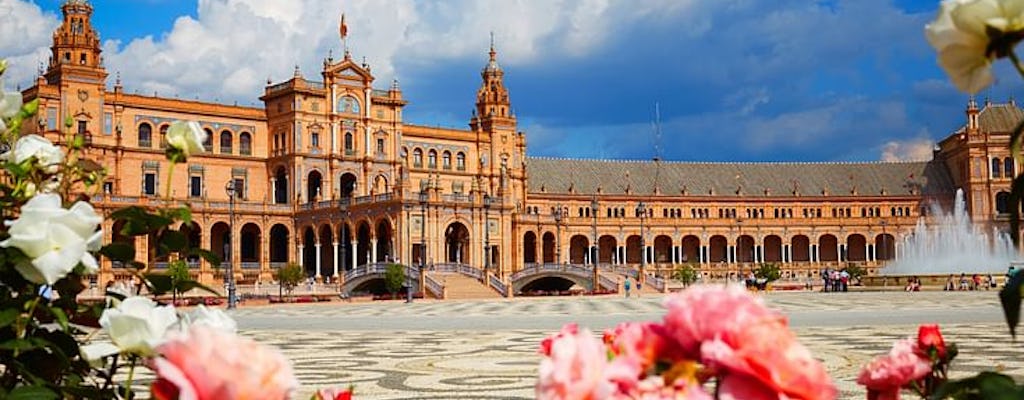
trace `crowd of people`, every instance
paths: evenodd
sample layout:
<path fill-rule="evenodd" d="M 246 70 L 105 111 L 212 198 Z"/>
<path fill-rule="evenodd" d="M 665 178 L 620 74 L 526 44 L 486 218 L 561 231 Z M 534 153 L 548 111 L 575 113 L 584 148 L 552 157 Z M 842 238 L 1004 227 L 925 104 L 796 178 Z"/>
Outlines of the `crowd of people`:
<path fill-rule="evenodd" d="M 841 269 L 827 268 L 821 271 L 821 277 L 823 281 L 823 292 L 847 292 L 851 280 L 851 276 L 845 268 Z"/>
<path fill-rule="evenodd" d="M 988 290 L 998 287 L 995 278 L 990 274 L 983 277 L 979 274 L 974 274 L 969 277 L 964 273 L 961 273 L 959 279 L 956 279 L 954 274 L 950 274 L 947 279 L 944 286 L 944 291 L 959 291 Z"/>

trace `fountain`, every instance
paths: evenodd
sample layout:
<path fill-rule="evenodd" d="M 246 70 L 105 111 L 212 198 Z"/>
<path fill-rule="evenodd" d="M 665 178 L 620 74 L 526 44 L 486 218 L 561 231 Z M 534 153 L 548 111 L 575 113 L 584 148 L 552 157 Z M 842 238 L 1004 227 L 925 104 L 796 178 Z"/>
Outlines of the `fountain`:
<path fill-rule="evenodd" d="M 969 275 L 976 274 L 1003 274 L 1017 257 L 1010 236 L 994 228 L 990 235 L 986 234 L 973 225 L 966 211 L 966 206 L 962 189 L 957 189 L 952 214 L 946 213 L 937 205 L 932 206 L 933 224 L 926 225 L 923 218 L 919 220 L 913 234 L 900 249 L 898 260 L 892 262 L 880 272 L 885 275 L 943 275 L 965 273 Z"/>

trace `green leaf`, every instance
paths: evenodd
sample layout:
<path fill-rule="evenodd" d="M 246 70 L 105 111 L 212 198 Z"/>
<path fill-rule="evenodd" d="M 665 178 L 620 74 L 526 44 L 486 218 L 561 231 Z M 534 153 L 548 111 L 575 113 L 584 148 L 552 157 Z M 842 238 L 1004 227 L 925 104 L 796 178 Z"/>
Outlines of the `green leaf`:
<path fill-rule="evenodd" d="M 8 393 L 6 399 L 9 400 L 38 400 L 55 399 L 59 398 L 58 394 L 48 388 L 41 386 L 22 386 L 15 389 Z"/>
<path fill-rule="evenodd" d="M 5 327 L 15 322 L 20 314 L 17 309 L 13 308 L 4 308 L 0 313 L 0 327 Z"/>
<path fill-rule="evenodd" d="M 37 347 L 37 345 L 31 341 L 27 339 L 12 339 L 0 343 L 0 349 L 7 350 L 11 350 L 24 351 L 33 349 Z"/>
<path fill-rule="evenodd" d="M 161 245 L 171 252 L 176 252 L 180 251 L 186 247 L 188 243 L 188 239 L 182 232 L 174 230 L 167 230 L 161 235 L 160 240 Z"/>
<path fill-rule="evenodd" d="M 1022 285 L 1024 285 L 1024 274 L 1019 271 L 1014 272 L 999 293 L 1000 302 L 1011 334 L 1015 339 L 1015 332 L 1020 320 L 1020 312 L 1022 300 Z"/>
<path fill-rule="evenodd" d="M 135 249 L 132 244 L 121 242 L 114 242 L 103 246 L 100 250 L 100 254 L 105 256 L 113 261 L 128 262 L 133 261 L 135 257 Z"/>
<path fill-rule="evenodd" d="M 58 307 L 50 307 L 50 312 L 57 321 L 64 331 L 68 329 L 68 317 L 66 313 L 62 308 Z"/>
<path fill-rule="evenodd" d="M 1011 186 L 1011 190 L 1008 202 L 1009 214 L 1010 232 L 1019 232 L 1020 226 L 1020 210 L 1022 203 L 1024 200 L 1024 173 L 1014 179 Z M 1010 234 L 1012 240 L 1015 246 L 1019 244 L 1019 234 Z"/>
<path fill-rule="evenodd" d="M 195 249 L 190 249 L 188 254 L 200 257 L 204 259 L 210 263 L 212 267 L 216 268 L 220 266 L 222 262 L 219 256 L 214 253 L 210 251 L 198 248 L 193 248 Z"/>
<path fill-rule="evenodd" d="M 975 376 L 959 380 L 948 381 L 942 385 L 932 394 L 931 399 L 975 399 L 998 400 L 1014 400 L 1020 398 L 1022 391 L 1009 376 L 989 371 L 984 371 Z"/>
<path fill-rule="evenodd" d="M 192 216 L 190 208 L 186 207 L 180 207 L 166 210 L 162 210 L 162 215 L 169 218 L 182 221 L 186 225 L 190 225 L 192 221 Z"/>
<path fill-rule="evenodd" d="M 153 295 L 160 295 L 171 292 L 173 289 L 173 281 L 169 275 L 153 273 L 148 273 L 143 275 L 144 281 Z"/>

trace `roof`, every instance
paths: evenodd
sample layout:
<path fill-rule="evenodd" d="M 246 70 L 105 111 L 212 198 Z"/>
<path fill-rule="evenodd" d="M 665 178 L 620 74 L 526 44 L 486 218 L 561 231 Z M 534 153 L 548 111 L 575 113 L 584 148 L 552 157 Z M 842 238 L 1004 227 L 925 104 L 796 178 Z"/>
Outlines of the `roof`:
<path fill-rule="evenodd" d="M 999 104 L 986 104 L 979 114 L 979 125 L 982 131 L 993 132 L 1013 132 L 1017 125 L 1024 117 L 1024 111 L 1017 107 L 1014 102 Z"/>
<path fill-rule="evenodd" d="M 596 160 L 530 157 L 527 161 L 529 193 L 582 194 L 612 194 L 655 195 L 655 185 L 661 195 L 775 197 L 799 196 L 853 196 L 945 195 L 953 193 L 954 186 L 944 165 L 936 161 L 910 162 L 871 162 L 773 163 L 672 162 Z"/>

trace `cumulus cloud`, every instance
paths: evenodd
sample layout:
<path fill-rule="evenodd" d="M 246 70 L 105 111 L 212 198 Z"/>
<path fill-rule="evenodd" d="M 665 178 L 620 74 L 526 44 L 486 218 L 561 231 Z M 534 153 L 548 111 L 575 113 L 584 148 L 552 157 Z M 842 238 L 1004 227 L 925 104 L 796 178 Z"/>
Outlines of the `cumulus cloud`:
<path fill-rule="evenodd" d="M 20 0 L 0 0 L 0 58 L 8 60 L 10 67 L 4 76 L 8 82 L 16 82 L 20 84 L 26 84 L 35 76 L 37 67 L 40 62 L 46 62 L 50 56 L 49 47 L 52 41 L 52 32 L 60 23 L 57 15 L 43 11 L 39 6 L 32 2 Z"/>
<path fill-rule="evenodd" d="M 934 141 L 926 137 L 921 137 L 913 139 L 889 141 L 882 146 L 881 153 L 881 161 L 893 162 L 898 161 L 922 161 L 931 159 L 934 146 Z"/>

